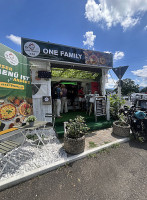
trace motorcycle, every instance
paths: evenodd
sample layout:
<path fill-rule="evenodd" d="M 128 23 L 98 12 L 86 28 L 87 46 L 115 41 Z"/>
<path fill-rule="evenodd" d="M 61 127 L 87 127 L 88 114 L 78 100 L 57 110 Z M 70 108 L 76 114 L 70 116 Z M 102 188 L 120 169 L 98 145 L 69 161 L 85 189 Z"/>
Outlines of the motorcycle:
<path fill-rule="evenodd" d="M 147 141 L 147 114 L 144 110 L 143 112 L 140 107 L 133 106 L 130 108 L 129 108 L 125 106 L 123 110 L 122 108 L 119 112 L 124 114 L 126 120 L 124 121 L 130 125 L 131 131 L 133 133 L 131 133 L 134 138 L 143 142 L 146 141 Z"/>

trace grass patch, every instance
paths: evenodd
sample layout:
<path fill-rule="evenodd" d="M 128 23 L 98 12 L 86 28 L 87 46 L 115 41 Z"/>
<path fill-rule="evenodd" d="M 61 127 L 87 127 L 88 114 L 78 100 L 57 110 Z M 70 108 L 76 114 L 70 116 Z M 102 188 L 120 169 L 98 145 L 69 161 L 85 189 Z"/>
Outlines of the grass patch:
<path fill-rule="evenodd" d="M 114 144 L 110 147 L 112 148 L 116 148 L 120 147 L 120 144 L 118 143 Z"/>
<path fill-rule="evenodd" d="M 99 153 L 109 153 L 110 151 L 110 149 L 115 149 L 121 146 L 119 145 L 121 144 L 117 143 L 115 144 L 114 144 L 107 148 L 105 148 L 99 151 Z M 109 142 L 108 141 L 108 143 L 109 143 Z M 106 143 L 105 142 L 105 144 L 106 144 Z"/>
<path fill-rule="evenodd" d="M 97 156 L 97 154 L 95 153 L 91 154 L 90 155 L 89 153 L 88 158 L 96 158 Z"/>
<path fill-rule="evenodd" d="M 100 155 L 102 153 L 109 153 L 110 151 L 110 149 L 109 148 L 105 148 L 99 151 Z"/>
<path fill-rule="evenodd" d="M 89 148 L 94 148 L 98 146 L 94 143 L 94 142 L 90 141 L 89 144 Z"/>
<path fill-rule="evenodd" d="M 104 144 L 106 144 L 111 143 L 109 141 L 105 141 Z"/>

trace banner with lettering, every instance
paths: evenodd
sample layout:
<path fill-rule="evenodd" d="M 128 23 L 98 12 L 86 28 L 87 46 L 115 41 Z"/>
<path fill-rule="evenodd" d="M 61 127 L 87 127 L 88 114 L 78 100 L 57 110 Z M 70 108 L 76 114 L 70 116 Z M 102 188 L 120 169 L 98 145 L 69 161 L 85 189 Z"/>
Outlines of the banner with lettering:
<path fill-rule="evenodd" d="M 9 48 L 2 44 L 0 44 L 0 131 L 11 128 L 16 125 L 21 124 L 22 124 L 25 118 L 26 117 L 32 114 L 32 91 L 30 75 L 30 69 L 28 63 L 27 58 L 21 54 Z"/>
<path fill-rule="evenodd" d="M 106 53 L 95 51 L 83 49 L 76 48 L 68 46 L 56 44 L 48 42 L 44 42 L 30 39 L 22 38 L 21 40 L 22 50 L 22 54 L 28 57 L 46 59 L 48 59 L 56 61 L 69 62 L 73 64 L 76 63 L 87 65 L 90 67 L 103 67 L 112 68 L 113 66 L 113 55 L 110 53 Z"/>

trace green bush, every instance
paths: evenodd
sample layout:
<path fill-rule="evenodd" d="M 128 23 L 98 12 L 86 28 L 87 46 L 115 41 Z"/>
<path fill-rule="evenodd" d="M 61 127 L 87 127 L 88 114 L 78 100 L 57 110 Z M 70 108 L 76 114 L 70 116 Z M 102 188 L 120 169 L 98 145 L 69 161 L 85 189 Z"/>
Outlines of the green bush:
<path fill-rule="evenodd" d="M 70 119 L 66 126 L 66 136 L 70 138 L 79 138 L 86 134 L 89 129 L 85 123 L 84 119 L 85 118 L 81 116 L 77 116 L 74 120 Z"/>
<path fill-rule="evenodd" d="M 111 117 L 115 120 L 118 120 L 119 118 L 119 110 L 125 103 L 125 101 L 122 97 L 121 99 L 117 96 L 119 95 L 113 94 L 115 95 L 111 95 L 110 98 L 110 113 Z"/>

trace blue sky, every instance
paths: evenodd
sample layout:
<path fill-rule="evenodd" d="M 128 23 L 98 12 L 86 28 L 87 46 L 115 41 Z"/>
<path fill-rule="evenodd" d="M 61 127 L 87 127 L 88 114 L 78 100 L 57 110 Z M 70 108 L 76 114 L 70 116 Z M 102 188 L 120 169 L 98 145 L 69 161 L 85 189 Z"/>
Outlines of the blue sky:
<path fill-rule="evenodd" d="M 0 15 L 0 43 L 1 43 L 19 52 L 21 51 L 20 41 L 20 37 L 24 37 L 38 40 L 45 41 L 87 49 L 93 49 L 97 51 L 105 51 L 113 53 L 114 57 L 114 67 L 124 66 L 128 65 L 129 67 L 123 78 L 130 78 L 135 81 L 135 83 L 141 86 L 147 86 L 147 0 L 78 0 L 34 0 L 0 0 L 0 6 L 1 10 Z M 110 69 L 107 86 L 111 88 L 114 87 L 114 82 L 118 79 Z"/>

